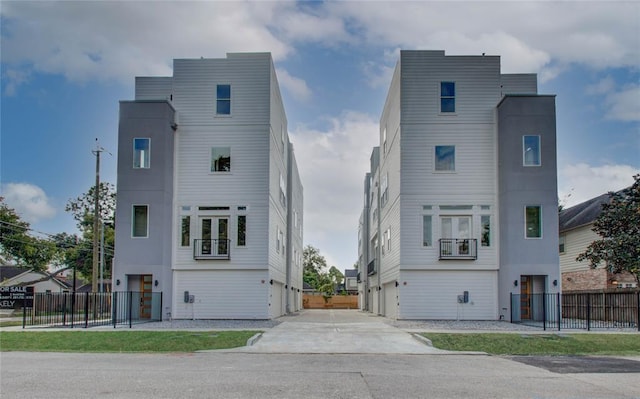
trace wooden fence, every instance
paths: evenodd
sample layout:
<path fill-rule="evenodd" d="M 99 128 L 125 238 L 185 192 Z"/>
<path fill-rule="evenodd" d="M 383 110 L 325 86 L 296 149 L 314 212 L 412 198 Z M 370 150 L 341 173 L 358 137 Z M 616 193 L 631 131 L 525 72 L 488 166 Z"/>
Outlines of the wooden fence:
<path fill-rule="evenodd" d="M 303 294 L 303 307 L 306 309 L 358 309 L 358 295 L 335 295 L 326 299 L 321 295 Z"/>

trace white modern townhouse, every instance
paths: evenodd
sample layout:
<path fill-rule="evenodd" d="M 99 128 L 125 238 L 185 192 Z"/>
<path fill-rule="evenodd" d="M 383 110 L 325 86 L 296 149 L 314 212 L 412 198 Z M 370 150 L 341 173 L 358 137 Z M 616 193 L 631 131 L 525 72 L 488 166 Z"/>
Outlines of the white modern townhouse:
<path fill-rule="evenodd" d="M 365 177 L 363 210 L 359 230 L 359 258 L 361 307 L 374 313 L 400 319 L 520 320 L 539 317 L 542 308 L 530 294 L 559 292 L 558 222 L 555 96 L 538 94 L 536 74 L 501 74 L 500 56 L 448 56 L 442 51 L 401 51 L 380 120 L 379 146 L 373 149 L 370 168 Z"/>
<path fill-rule="evenodd" d="M 303 191 L 292 146 L 289 140 L 286 116 L 272 59 L 269 53 L 234 53 L 220 59 L 174 59 L 172 77 L 137 77 L 135 83 L 135 100 L 120 102 L 115 256 L 113 274 L 113 291 L 139 292 L 139 316 L 143 318 L 160 311 L 162 319 L 271 319 L 302 308 L 302 259 Z"/>

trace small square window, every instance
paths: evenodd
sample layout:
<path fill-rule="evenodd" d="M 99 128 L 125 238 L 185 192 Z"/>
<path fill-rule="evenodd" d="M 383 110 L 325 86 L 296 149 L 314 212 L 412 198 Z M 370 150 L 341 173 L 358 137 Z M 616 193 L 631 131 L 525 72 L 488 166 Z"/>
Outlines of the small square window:
<path fill-rule="evenodd" d="M 435 146 L 435 171 L 455 171 L 455 146 Z"/>
<path fill-rule="evenodd" d="M 211 150 L 211 172 L 230 172 L 231 164 L 230 147 L 213 147 Z"/>
<path fill-rule="evenodd" d="M 148 205 L 133 205 L 132 235 L 134 237 L 148 237 Z"/>
<path fill-rule="evenodd" d="M 217 93 L 216 102 L 216 113 L 219 115 L 231 115 L 231 92 L 230 85 L 226 84 L 217 85 L 216 95 Z"/>
<path fill-rule="evenodd" d="M 441 92 L 440 96 L 441 102 L 441 108 L 440 112 L 445 113 L 453 113 L 456 111 L 455 102 L 455 82 L 441 82 Z"/>
<path fill-rule="evenodd" d="M 524 135 L 523 138 L 523 166 L 541 166 L 540 145 L 540 136 L 532 135 Z"/>
<path fill-rule="evenodd" d="M 541 206 L 527 206 L 525 212 L 525 220 L 526 238 L 542 238 L 542 231 Z"/>
<path fill-rule="evenodd" d="M 133 168 L 137 169 L 140 168 L 150 168 L 150 138 L 133 138 Z"/>

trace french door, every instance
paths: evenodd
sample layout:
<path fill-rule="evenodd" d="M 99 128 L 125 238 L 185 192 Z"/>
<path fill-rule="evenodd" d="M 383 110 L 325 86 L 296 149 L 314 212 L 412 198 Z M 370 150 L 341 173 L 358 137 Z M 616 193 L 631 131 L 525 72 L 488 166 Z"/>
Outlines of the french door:
<path fill-rule="evenodd" d="M 228 225 L 229 217 L 215 217 L 202 217 L 200 220 L 200 233 L 202 241 L 201 254 L 207 256 L 221 256 L 228 255 Z"/>
<path fill-rule="evenodd" d="M 443 247 L 442 251 L 449 252 L 443 255 L 452 256 L 461 256 L 470 255 L 470 244 L 469 240 L 471 236 L 471 216 L 448 216 L 444 217 L 441 217 L 441 238 L 450 243 L 450 245 Z"/>

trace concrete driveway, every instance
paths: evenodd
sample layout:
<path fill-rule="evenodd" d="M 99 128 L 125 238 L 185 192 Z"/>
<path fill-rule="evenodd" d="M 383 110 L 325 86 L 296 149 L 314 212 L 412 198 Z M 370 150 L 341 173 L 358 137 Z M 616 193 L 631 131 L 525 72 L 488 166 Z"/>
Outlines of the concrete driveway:
<path fill-rule="evenodd" d="M 427 345 L 426 340 L 421 340 L 413 335 L 387 324 L 384 318 L 354 310 L 305 310 L 296 315 L 284 316 L 279 319 L 282 323 L 277 326 L 266 331 L 250 346 L 228 350 L 232 352 L 274 353 L 296 353 L 319 354 L 327 353 L 344 354 L 423 354 L 449 353 Z"/>

